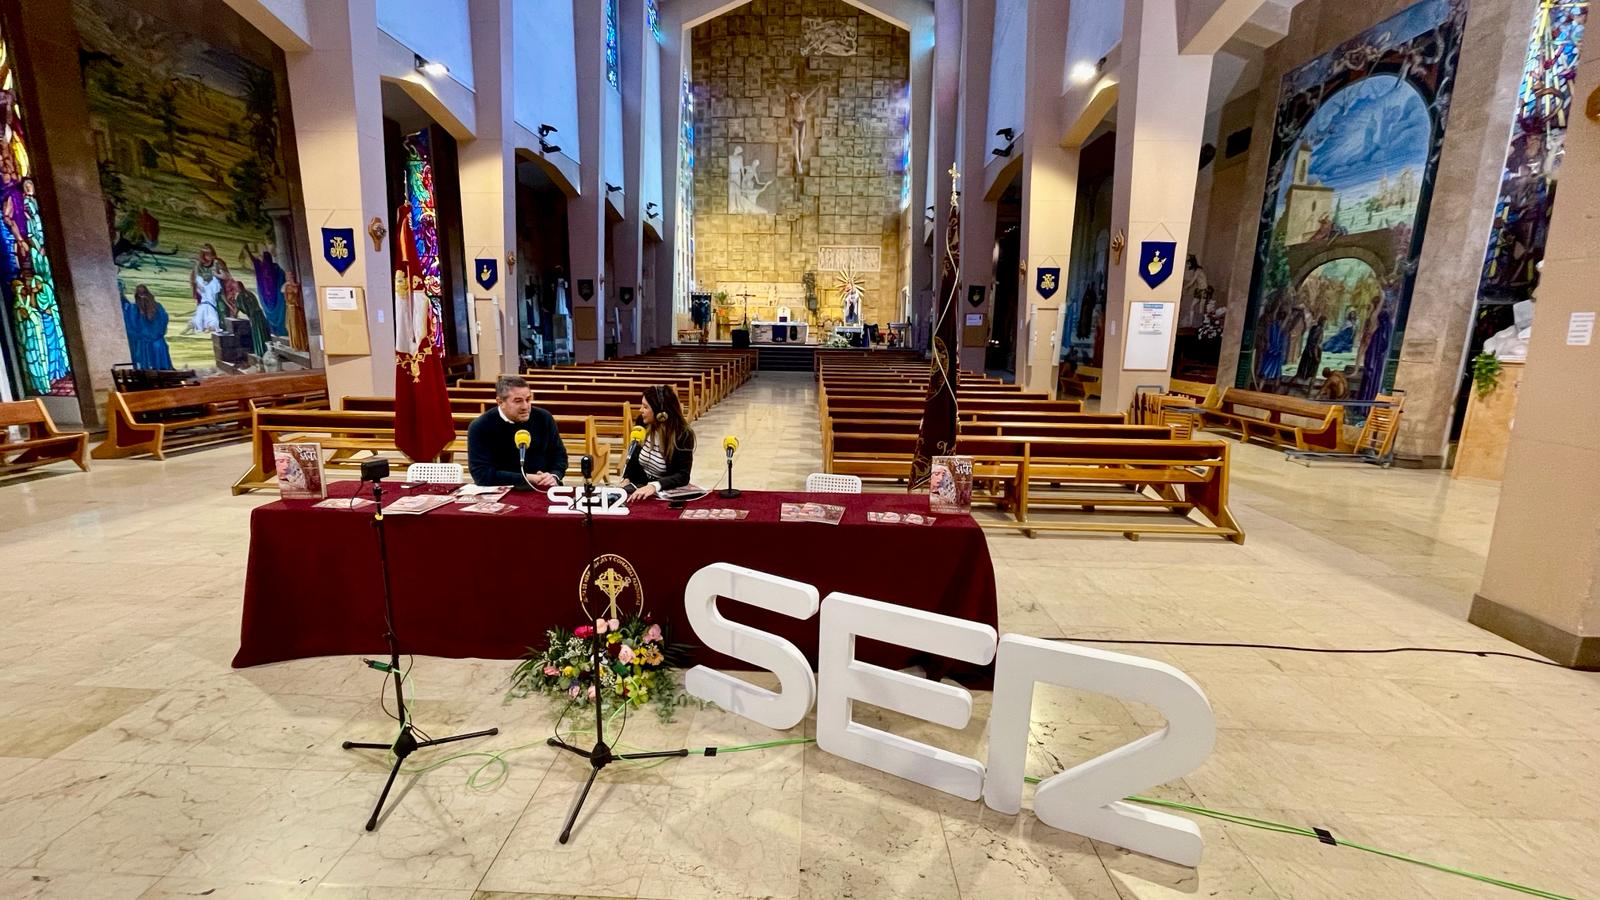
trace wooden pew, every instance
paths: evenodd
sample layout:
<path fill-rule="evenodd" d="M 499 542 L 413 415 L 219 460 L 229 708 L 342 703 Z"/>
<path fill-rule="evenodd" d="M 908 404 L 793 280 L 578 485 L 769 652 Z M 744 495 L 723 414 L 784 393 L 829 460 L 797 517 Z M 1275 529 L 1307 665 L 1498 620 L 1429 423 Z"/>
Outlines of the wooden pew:
<path fill-rule="evenodd" d="M 628 430 L 623 423 L 632 421 L 628 404 L 608 400 L 596 401 L 569 400 L 540 402 L 534 404 L 550 413 L 559 425 L 564 420 L 589 420 L 595 436 L 588 451 L 569 444 L 569 451 L 575 456 L 587 453 L 595 458 L 596 472 L 603 472 L 613 449 L 617 450 L 619 461 Z M 464 440 L 466 425 L 461 424 L 463 415 L 467 417 L 467 423 L 496 404 L 492 395 L 481 398 L 450 397 L 451 413 L 457 417 L 458 430 Z M 387 397 L 344 397 L 341 408 L 352 411 L 372 411 L 393 412 L 395 399 Z"/>
<path fill-rule="evenodd" d="M 82 432 L 64 432 L 58 429 L 43 402 L 38 397 L 27 400 L 0 403 L 0 477 L 60 461 L 71 461 L 84 471 L 88 471 L 87 452 L 87 434 Z M 25 437 L 17 441 L 10 441 L 10 427 L 25 429 Z"/>
<path fill-rule="evenodd" d="M 331 452 L 324 465 L 329 476 L 358 471 L 360 460 L 354 456 L 363 451 L 406 459 L 394 442 L 394 413 L 390 410 L 264 409 L 255 411 L 252 428 L 253 441 L 252 466 L 231 488 L 235 495 L 275 486 L 276 471 L 273 449 L 277 443 L 312 442 Z M 568 473 L 575 472 L 579 455 L 592 455 L 599 472 L 608 461 L 609 449 L 598 440 L 593 418 L 578 416 L 554 416 L 569 456 Z M 456 437 L 446 448 L 441 458 L 467 453 L 466 430 L 477 416 L 458 413 L 455 417 Z"/>
<path fill-rule="evenodd" d="M 1014 521 L 1002 523 L 981 522 L 986 527 L 1016 528 L 1031 536 L 1040 531 L 1119 533 L 1133 541 L 1145 533 L 1177 535 L 1216 535 L 1241 544 L 1245 538 L 1227 505 L 1229 445 L 1221 440 L 1140 440 L 1009 437 L 964 437 L 959 446 L 962 454 L 974 457 L 974 477 L 1004 478 L 1008 471 L 1014 471 L 1010 505 Z M 1028 517 L 1034 507 L 1076 507 L 1086 511 L 1102 510 L 1140 519 L 1132 522 L 1042 521 Z M 1186 522 L 1141 521 L 1151 512 L 1181 517 Z M 1208 524 L 1198 524 L 1189 519 L 1190 512 L 1198 512 Z"/>
<path fill-rule="evenodd" d="M 475 358 L 469 354 L 460 354 L 447 357 L 442 361 L 444 378 L 447 385 L 452 385 L 464 379 L 472 377 L 475 367 Z"/>
<path fill-rule="evenodd" d="M 1323 403 L 1285 395 L 1228 388 L 1222 393 L 1215 407 L 1206 409 L 1201 415 L 1205 428 L 1236 433 L 1243 441 L 1259 438 L 1276 445 L 1292 446 L 1300 450 L 1316 449 L 1339 451 L 1348 449 L 1341 434 L 1343 408 L 1337 403 Z M 1300 423 L 1286 422 L 1284 416 L 1302 419 Z M 1250 413 L 1241 410 L 1258 410 L 1266 415 Z"/>
<path fill-rule="evenodd" d="M 895 428 L 898 423 L 879 423 L 864 421 L 836 422 L 824 450 L 824 472 L 853 475 L 866 479 L 905 480 L 908 475 L 918 437 L 915 427 L 908 430 Z M 1084 424 L 1026 425 L 1013 423 L 979 422 L 963 426 L 957 444 L 959 453 L 967 456 L 969 446 L 983 438 L 1015 438 L 1170 440 L 1170 429 L 1158 426 L 1115 424 Z"/>
<path fill-rule="evenodd" d="M 106 413 L 108 436 L 90 452 L 97 459 L 126 457 L 146 453 L 163 460 L 169 450 L 227 441 L 249 436 L 252 411 L 263 407 L 305 408 L 327 404 L 326 375 L 318 371 L 218 377 L 194 386 L 132 392 L 113 391 L 108 395 Z"/>

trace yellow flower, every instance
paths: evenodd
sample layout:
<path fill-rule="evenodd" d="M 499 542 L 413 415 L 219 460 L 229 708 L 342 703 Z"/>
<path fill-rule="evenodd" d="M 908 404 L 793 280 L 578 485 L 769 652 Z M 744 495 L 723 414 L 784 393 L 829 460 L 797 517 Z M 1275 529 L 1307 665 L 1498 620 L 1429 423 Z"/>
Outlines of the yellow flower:
<path fill-rule="evenodd" d="M 562 674 L 567 677 L 571 677 L 575 675 L 577 670 L 572 666 L 567 666 L 562 669 Z"/>
<path fill-rule="evenodd" d="M 621 639 L 621 635 L 616 633 L 612 633 L 607 635 L 607 644 L 613 644 L 618 643 Z"/>

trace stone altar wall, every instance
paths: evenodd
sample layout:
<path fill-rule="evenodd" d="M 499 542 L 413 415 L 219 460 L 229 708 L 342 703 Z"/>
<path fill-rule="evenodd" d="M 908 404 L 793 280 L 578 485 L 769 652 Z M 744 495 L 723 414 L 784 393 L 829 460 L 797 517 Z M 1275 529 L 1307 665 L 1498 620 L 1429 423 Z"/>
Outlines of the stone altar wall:
<path fill-rule="evenodd" d="M 727 290 L 737 310 L 737 284 L 760 283 L 800 286 L 805 272 L 815 272 L 819 309 L 809 317 L 814 326 L 843 318 L 842 302 L 835 287 L 839 270 L 820 268 L 824 247 L 830 262 L 851 258 L 864 263 L 877 251 L 877 271 L 860 271 L 863 322 L 885 324 L 898 318 L 902 280 L 901 209 L 909 93 L 909 33 L 839 0 L 757 0 L 692 30 L 691 82 L 695 100 L 695 271 L 699 291 Z M 748 300 L 751 319 L 770 319 L 773 306 L 765 295 Z M 752 176 L 743 195 L 729 190 L 730 173 L 742 169 Z M 790 307 L 796 319 L 806 318 L 803 305 Z M 800 138 L 799 167 L 794 156 L 797 133 Z"/>

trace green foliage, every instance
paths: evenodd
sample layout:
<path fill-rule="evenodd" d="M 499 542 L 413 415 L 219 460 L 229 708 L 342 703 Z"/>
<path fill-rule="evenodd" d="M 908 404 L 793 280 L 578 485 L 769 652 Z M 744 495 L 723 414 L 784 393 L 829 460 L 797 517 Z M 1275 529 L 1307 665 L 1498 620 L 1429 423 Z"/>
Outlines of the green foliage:
<path fill-rule="evenodd" d="M 1503 367 L 1498 357 L 1491 353 L 1484 352 L 1477 355 L 1472 361 L 1472 376 L 1476 391 L 1480 399 L 1486 398 L 1490 394 L 1498 387 L 1498 380 Z"/>

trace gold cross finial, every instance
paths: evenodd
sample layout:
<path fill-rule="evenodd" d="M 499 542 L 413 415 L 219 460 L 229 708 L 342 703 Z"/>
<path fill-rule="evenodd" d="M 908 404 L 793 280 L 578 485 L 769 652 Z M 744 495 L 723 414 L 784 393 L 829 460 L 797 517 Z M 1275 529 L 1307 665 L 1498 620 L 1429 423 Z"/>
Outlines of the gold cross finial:
<path fill-rule="evenodd" d="M 952 184 L 951 201 L 952 205 L 956 204 L 959 194 L 959 181 L 961 176 L 957 164 L 953 163 L 948 171 L 952 179 Z"/>

